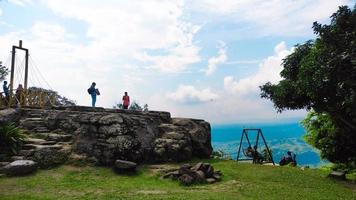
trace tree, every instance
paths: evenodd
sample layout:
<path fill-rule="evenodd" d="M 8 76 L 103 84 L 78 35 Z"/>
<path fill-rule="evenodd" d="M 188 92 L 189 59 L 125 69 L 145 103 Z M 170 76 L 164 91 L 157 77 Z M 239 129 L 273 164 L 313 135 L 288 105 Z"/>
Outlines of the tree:
<path fill-rule="evenodd" d="M 115 109 L 123 109 L 123 104 L 122 103 L 118 103 L 112 107 Z"/>
<path fill-rule="evenodd" d="M 321 150 L 321 156 L 333 162 L 339 163 L 352 164 L 356 164 L 356 120 L 356 15 L 355 6 L 352 10 L 346 6 L 341 6 L 338 11 L 331 16 L 331 21 L 330 25 L 324 25 L 314 22 L 313 27 L 314 32 L 317 36 L 316 40 L 311 40 L 301 45 L 297 45 L 293 53 L 286 57 L 282 62 L 283 68 L 281 72 L 282 80 L 277 84 L 267 83 L 260 87 L 261 91 L 261 97 L 269 99 L 273 102 L 276 109 L 280 112 L 286 110 L 304 109 L 313 110 L 304 121 L 307 131 L 307 141 L 317 148 Z"/>
<path fill-rule="evenodd" d="M 8 68 L 5 66 L 3 66 L 1 60 L 0 63 L 0 81 L 6 80 L 5 79 L 8 74 Z"/>
<path fill-rule="evenodd" d="M 128 109 L 131 110 L 143 111 L 147 112 L 148 110 L 148 105 L 146 104 L 143 106 L 142 106 L 138 103 L 136 101 L 132 101 L 132 102 L 129 107 Z M 122 103 L 118 103 L 112 107 L 115 109 L 123 109 L 123 105 Z"/>

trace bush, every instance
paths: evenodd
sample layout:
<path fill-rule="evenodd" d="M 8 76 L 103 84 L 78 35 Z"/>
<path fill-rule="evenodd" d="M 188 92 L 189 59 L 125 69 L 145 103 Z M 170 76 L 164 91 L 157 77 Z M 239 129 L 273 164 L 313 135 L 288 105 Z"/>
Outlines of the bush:
<path fill-rule="evenodd" d="M 321 156 L 323 159 L 327 159 L 332 162 L 338 164 L 338 166 L 343 166 L 342 163 L 350 169 L 355 168 L 356 163 L 356 151 L 355 147 L 356 141 L 354 136 L 352 132 L 345 131 L 345 128 L 341 128 L 340 126 L 337 126 L 332 117 L 332 116 L 327 113 L 317 113 L 312 110 L 302 122 L 307 132 L 304 138 L 306 142 L 315 147 L 321 150 Z"/>
<path fill-rule="evenodd" d="M 272 162 L 270 155 L 267 149 L 266 148 L 262 150 L 262 154 L 264 157 L 264 161 L 271 162 Z M 270 148 L 269 150 L 271 154 L 272 157 L 272 151 Z"/>
<path fill-rule="evenodd" d="M 11 154 L 16 154 L 21 148 L 26 137 L 21 129 L 17 127 L 14 123 L 10 123 L 6 124 L 0 125 L 0 153 Z"/>
<path fill-rule="evenodd" d="M 142 111 L 147 112 L 148 110 L 148 104 L 145 104 L 142 106 L 138 103 L 135 101 L 133 101 L 130 105 L 128 109 L 131 110 Z M 112 107 L 115 109 L 123 109 L 123 104 L 121 103 L 115 103 L 117 104 Z"/>
<path fill-rule="evenodd" d="M 211 155 L 211 158 L 218 159 L 228 160 L 232 160 L 231 156 L 226 153 L 222 150 L 216 150 L 218 151 L 213 151 Z"/>

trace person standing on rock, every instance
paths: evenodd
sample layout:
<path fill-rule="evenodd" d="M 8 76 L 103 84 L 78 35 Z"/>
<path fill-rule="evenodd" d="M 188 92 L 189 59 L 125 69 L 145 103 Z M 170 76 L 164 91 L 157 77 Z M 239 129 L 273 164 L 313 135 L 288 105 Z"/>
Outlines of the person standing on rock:
<path fill-rule="evenodd" d="M 3 86 L 3 92 L 5 96 L 6 104 L 7 106 L 9 99 L 9 91 L 10 85 L 7 85 L 7 81 L 4 81 Z"/>
<path fill-rule="evenodd" d="M 96 84 L 94 81 L 91 86 L 88 90 L 88 92 L 91 96 L 92 100 L 92 107 L 95 107 L 96 101 L 96 96 L 99 95 L 100 95 L 99 90 L 95 88 Z"/>
<path fill-rule="evenodd" d="M 130 97 L 129 97 L 127 92 L 125 92 L 123 98 L 122 97 L 123 103 L 123 109 L 128 109 L 130 102 Z"/>

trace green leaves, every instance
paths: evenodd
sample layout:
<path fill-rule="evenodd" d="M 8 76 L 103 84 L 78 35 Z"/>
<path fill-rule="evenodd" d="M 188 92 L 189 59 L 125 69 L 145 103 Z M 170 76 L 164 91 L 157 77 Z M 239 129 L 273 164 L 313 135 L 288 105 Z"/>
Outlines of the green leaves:
<path fill-rule="evenodd" d="M 0 63 L 0 81 L 3 81 L 6 77 L 8 74 L 8 68 L 5 66 L 3 66 L 1 60 Z"/>
<path fill-rule="evenodd" d="M 11 123 L 9 124 L 5 124 L 0 126 L 0 152 L 3 153 L 9 153 L 16 154 L 21 148 L 26 137 L 21 129 L 15 126 L 15 124 Z"/>
<path fill-rule="evenodd" d="M 290 109 L 314 109 L 303 122 L 308 132 L 305 139 L 312 145 L 321 150 L 321 156 L 335 162 L 341 162 L 345 163 L 356 162 L 356 119 L 356 20 L 356 14 L 355 7 L 352 11 L 346 6 L 341 6 L 338 11 L 331 16 L 331 23 L 328 25 L 324 25 L 314 22 L 313 26 L 314 32 L 318 36 L 314 41 L 310 40 L 303 44 L 296 46 L 295 51 L 283 60 L 283 69 L 281 73 L 282 80 L 277 84 L 266 83 L 265 85 L 260 86 L 262 98 L 270 99 L 273 103 L 278 112 Z"/>

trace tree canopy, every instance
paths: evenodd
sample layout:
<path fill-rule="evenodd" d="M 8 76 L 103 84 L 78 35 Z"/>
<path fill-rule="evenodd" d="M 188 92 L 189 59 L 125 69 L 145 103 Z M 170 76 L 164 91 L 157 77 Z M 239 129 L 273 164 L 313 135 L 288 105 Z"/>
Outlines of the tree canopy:
<path fill-rule="evenodd" d="M 0 81 L 3 81 L 6 77 L 8 74 L 8 69 L 5 65 L 4 67 L 1 61 L 0 62 Z"/>
<path fill-rule="evenodd" d="M 286 110 L 305 109 L 314 111 L 314 113 L 307 117 L 304 123 L 308 131 L 310 143 L 321 150 L 322 157 L 326 158 L 333 162 L 350 163 L 356 163 L 356 119 L 356 15 L 355 6 L 352 10 L 346 6 L 339 7 L 338 11 L 331 16 L 331 23 L 328 25 L 324 25 L 314 22 L 313 27 L 314 32 L 317 36 L 316 40 L 311 40 L 300 45 L 296 45 L 294 52 L 285 58 L 282 63 L 283 67 L 281 74 L 282 80 L 277 84 L 267 83 L 260 87 L 261 91 L 261 97 L 269 99 L 273 102 L 276 109 L 280 112 Z M 329 128 L 322 128 L 324 125 Z"/>

